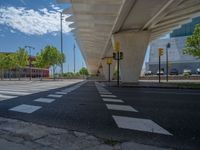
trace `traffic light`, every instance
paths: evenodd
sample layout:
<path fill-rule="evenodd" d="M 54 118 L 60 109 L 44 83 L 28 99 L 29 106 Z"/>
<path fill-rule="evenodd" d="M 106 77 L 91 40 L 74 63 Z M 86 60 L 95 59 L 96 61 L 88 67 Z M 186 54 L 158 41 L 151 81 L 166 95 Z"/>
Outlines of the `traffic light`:
<path fill-rule="evenodd" d="M 124 57 L 123 52 L 120 52 L 120 59 L 121 61 Z"/>
<path fill-rule="evenodd" d="M 162 56 L 164 52 L 164 49 L 163 48 L 159 48 L 158 50 L 159 56 Z"/>
<path fill-rule="evenodd" d="M 116 53 L 113 53 L 113 59 L 116 60 Z"/>

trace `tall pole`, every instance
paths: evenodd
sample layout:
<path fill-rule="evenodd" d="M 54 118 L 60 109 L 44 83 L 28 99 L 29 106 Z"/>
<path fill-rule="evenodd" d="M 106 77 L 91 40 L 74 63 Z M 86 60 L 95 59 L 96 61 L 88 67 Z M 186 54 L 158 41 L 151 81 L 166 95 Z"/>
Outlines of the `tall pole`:
<path fill-rule="evenodd" d="M 160 63 L 161 59 L 161 56 L 159 54 L 159 84 L 161 81 L 160 73 L 161 65 L 161 61 Z"/>
<path fill-rule="evenodd" d="M 76 60 L 75 57 L 76 59 L 75 51 L 75 47 L 76 49 L 75 45 L 74 43 L 74 50 L 73 48 L 74 56 L 74 74 L 76 70 Z"/>
<path fill-rule="evenodd" d="M 61 36 L 61 52 L 63 55 L 63 33 L 62 35 L 63 29 L 62 24 L 63 16 L 61 11 L 60 14 L 60 24 L 61 34 L 60 32 Z M 63 63 L 61 63 L 61 77 L 63 77 Z"/>
<path fill-rule="evenodd" d="M 108 80 L 110 83 L 110 66 L 111 64 L 109 62 L 108 67 L 109 70 L 108 71 Z"/>
<path fill-rule="evenodd" d="M 119 88 L 119 64 L 120 56 L 120 52 L 118 50 L 117 55 L 117 85 Z"/>
<path fill-rule="evenodd" d="M 166 80 L 168 83 L 168 76 L 169 72 L 168 65 L 169 67 L 168 62 L 168 48 L 170 48 L 170 44 L 169 42 L 166 46 Z"/>

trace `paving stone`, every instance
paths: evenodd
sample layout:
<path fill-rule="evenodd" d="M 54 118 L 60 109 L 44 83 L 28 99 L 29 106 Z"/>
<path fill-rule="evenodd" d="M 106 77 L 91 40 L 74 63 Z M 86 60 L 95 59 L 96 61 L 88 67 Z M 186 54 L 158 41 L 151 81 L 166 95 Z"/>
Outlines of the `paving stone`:
<path fill-rule="evenodd" d="M 88 135 L 86 133 L 74 131 L 74 134 L 78 137 L 83 137 Z"/>
<path fill-rule="evenodd" d="M 122 143 L 121 148 L 122 146 L 122 150 L 171 150 L 173 149 L 161 148 L 152 146 L 140 144 L 132 142 L 124 142 L 126 143 Z"/>
<path fill-rule="evenodd" d="M 113 147 L 103 144 L 102 145 L 98 145 L 90 148 L 87 149 L 89 150 L 113 150 Z"/>

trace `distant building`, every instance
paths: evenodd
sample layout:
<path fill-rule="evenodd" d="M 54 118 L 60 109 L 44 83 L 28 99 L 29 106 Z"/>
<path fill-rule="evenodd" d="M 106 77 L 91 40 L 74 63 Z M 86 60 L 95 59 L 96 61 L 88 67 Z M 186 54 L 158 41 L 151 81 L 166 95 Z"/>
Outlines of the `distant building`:
<path fill-rule="evenodd" d="M 29 59 L 31 63 L 31 67 L 30 66 L 29 63 L 26 67 L 22 68 L 20 76 L 23 77 L 29 77 L 31 76 L 33 78 L 41 77 L 41 75 L 44 77 L 49 77 L 49 68 L 38 68 L 34 66 L 32 62 L 36 60 L 35 56 L 31 56 L 30 58 L 29 56 Z M 12 78 L 16 78 L 20 75 L 17 74 L 19 74 L 17 68 L 12 67 L 14 68 L 11 69 L 10 76 Z M 9 77 L 9 73 L 8 71 L 4 71 L 4 75 L 3 73 L 4 78 L 8 78 Z M 10 54 L 10 52 L 0 52 L 6 54 Z M 29 69 L 31 68 L 31 70 Z"/>
<path fill-rule="evenodd" d="M 171 69 L 177 69 L 179 73 L 183 73 L 184 68 L 185 69 L 189 69 L 193 72 L 191 73 L 196 73 L 197 68 L 200 68 L 200 60 L 196 58 L 189 55 L 184 55 L 183 52 L 183 48 L 184 48 L 187 36 L 191 35 L 193 32 L 196 24 L 200 23 L 200 17 L 197 18 L 193 19 L 194 20 L 190 23 L 184 25 L 179 29 L 174 30 L 170 35 L 171 38 L 169 39 L 160 39 L 153 41 L 150 45 L 150 51 L 149 62 L 146 63 L 146 71 L 151 70 L 155 75 L 158 70 L 158 48 L 164 48 L 164 54 L 165 55 L 161 56 L 161 67 L 164 71 L 166 74 L 166 47 L 167 43 L 170 43 L 171 47 L 168 50 L 169 69 L 169 73 Z"/>

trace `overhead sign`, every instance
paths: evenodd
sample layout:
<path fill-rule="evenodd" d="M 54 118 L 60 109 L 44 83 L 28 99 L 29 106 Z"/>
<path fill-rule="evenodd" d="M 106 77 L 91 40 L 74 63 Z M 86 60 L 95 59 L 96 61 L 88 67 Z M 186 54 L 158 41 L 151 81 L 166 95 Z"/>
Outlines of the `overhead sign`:
<path fill-rule="evenodd" d="M 118 42 L 115 42 L 115 51 L 118 52 L 120 51 L 120 42 L 116 41 Z"/>

